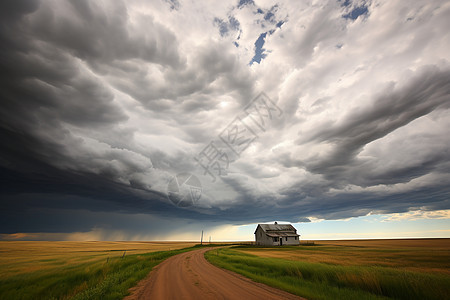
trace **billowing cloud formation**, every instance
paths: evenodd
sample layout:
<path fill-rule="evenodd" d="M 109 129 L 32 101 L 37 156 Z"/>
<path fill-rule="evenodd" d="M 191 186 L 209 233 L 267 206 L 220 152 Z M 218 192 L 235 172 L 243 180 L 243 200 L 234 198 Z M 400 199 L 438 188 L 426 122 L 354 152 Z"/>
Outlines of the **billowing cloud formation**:
<path fill-rule="evenodd" d="M 103 2 L 40 1 L 23 0 L 0 4 L 1 109 L 0 113 L 2 200 L 0 233 L 31 232 L 88 232 L 109 229 L 140 233 L 161 223 L 164 216 L 176 227 L 190 220 L 215 226 L 227 223 L 239 224 L 277 219 L 296 221 L 357 217 L 371 213 L 401 213 L 413 210 L 431 211 L 449 209 L 450 163 L 449 113 L 450 103 L 450 5 L 444 1 L 411 1 L 407 3 L 387 1 L 317 1 L 313 3 L 275 3 L 264 1 L 237 1 L 211 4 L 176 1 L 109 1 Z M 260 91 L 264 91 L 283 112 L 269 120 L 248 148 L 230 162 L 227 174 L 213 180 L 194 159 L 234 120 Z M 166 196 L 167 185 L 172 177 L 181 172 L 194 173 L 202 182 L 203 194 L 196 206 L 178 209 Z M 153 221 L 143 221 L 146 215 Z"/>

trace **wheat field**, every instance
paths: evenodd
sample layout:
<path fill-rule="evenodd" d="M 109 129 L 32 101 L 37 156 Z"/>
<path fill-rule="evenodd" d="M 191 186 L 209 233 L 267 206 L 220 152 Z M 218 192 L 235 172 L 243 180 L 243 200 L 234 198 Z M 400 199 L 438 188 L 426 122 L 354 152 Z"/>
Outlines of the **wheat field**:
<path fill-rule="evenodd" d="M 195 245 L 195 243 L 189 242 L 100 242 L 96 241 L 90 242 L 58 241 L 0 241 L 0 279 L 4 279 L 18 274 L 27 273 L 31 273 L 35 271 L 58 269 L 62 267 L 73 266 L 86 263 L 92 263 L 110 258 L 126 255 L 138 254 L 158 251 L 175 250 Z"/>

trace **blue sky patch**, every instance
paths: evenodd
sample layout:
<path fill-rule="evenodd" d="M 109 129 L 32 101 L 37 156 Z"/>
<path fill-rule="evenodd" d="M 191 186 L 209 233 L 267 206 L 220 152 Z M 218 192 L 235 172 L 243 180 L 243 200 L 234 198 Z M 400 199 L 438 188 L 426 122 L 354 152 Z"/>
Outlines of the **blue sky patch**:
<path fill-rule="evenodd" d="M 265 20 L 271 22 L 273 22 L 274 16 L 274 15 L 270 10 L 264 17 Z"/>
<path fill-rule="evenodd" d="M 344 18 L 349 19 L 356 20 L 359 16 L 364 15 L 368 13 L 368 8 L 365 6 L 361 6 L 359 7 L 355 7 L 352 11 L 345 15 L 343 15 Z"/>
<path fill-rule="evenodd" d="M 216 18 L 214 20 L 214 24 L 216 24 L 219 28 L 220 35 L 223 36 L 228 32 L 228 27 L 226 23 L 222 19 Z"/>
<path fill-rule="evenodd" d="M 351 2 L 350 0 L 346 0 L 340 5 L 343 6 L 348 6 L 352 3 Z M 341 2 L 343 1 L 339 0 L 337 1 Z"/>
<path fill-rule="evenodd" d="M 221 36 L 224 36 L 231 30 L 237 31 L 238 30 L 240 25 L 239 21 L 232 16 L 230 16 L 227 23 L 224 20 L 217 18 L 214 19 L 214 24 L 218 26 L 219 30 Z"/>
<path fill-rule="evenodd" d="M 260 63 L 261 59 L 264 59 L 266 56 L 266 54 L 264 54 L 265 49 L 263 48 L 262 48 L 265 42 L 265 38 L 267 34 L 267 32 L 263 33 L 262 33 L 256 41 L 255 44 L 255 54 L 251 61 L 250 60 L 250 65 L 251 65 L 255 62 Z"/>
<path fill-rule="evenodd" d="M 254 1 L 252 0 L 240 0 L 237 7 L 240 8 L 241 8 L 246 5 L 249 4 L 254 4 Z"/>

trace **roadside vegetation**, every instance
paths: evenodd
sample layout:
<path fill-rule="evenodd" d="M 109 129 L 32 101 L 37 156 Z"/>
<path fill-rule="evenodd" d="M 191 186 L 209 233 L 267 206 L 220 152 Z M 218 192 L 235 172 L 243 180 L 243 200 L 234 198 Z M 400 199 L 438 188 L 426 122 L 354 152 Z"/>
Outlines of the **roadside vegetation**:
<path fill-rule="evenodd" d="M 450 249 L 377 247 L 373 246 L 351 245 L 316 245 L 285 247 L 269 247 L 241 246 L 225 249 L 216 249 L 206 252 L 205 257 L 215 265 L 236 272 L 257 281 L 309 299 L 447 299 L 450 294 L 450 276 L 447 268 Z M 377 253 L 383 258 L 377 258 Z M 439 259 L 441 266 L 437 266 Z"/>
<path fill-rule="evenodd" d="M 22 243 L 15 253 L 17 261 L 9 259 L 7 263 L 4 259 L 0 265 L 0 299 L 4 300 L 9 299 L 93 299 L 121 299 L 128 294 L 128 289 L 134 286 L 149 273 L 154 266 L 171 256 L 198 248 L 198 246 L 176 249 L 187 245 L 184 243 L 147 246 L 147 253 L 129 254 L 136 250 L 136 246 L 128 247 L 128 251 L 119 250 L 120 244 L 111 251 L 111 246 L 104 248 L 101 241 L 90 247 L 85 245 L 84 252 L 75 252 L 66 245 L 76 246 L 76 242 L 72 244 L 53 242 L 57 249 L 48 249 L 44 255 L 39 243 Z M 160 249 L 171 248 L 176 250 L 158 251 L 148 253 L 152 249 Z M 38 245 L 41 251 L 33 252 L 30 245 Z M 138 252 L 146 250 L 138 248 Z M 51 242 L 44 242 L 51 246 Z M 1 251 L 9 247 L 2 247 Z M 4 256 L 9 253 L 3 251 Z M 53 256 L 46 256 L 53 252 Z"/>

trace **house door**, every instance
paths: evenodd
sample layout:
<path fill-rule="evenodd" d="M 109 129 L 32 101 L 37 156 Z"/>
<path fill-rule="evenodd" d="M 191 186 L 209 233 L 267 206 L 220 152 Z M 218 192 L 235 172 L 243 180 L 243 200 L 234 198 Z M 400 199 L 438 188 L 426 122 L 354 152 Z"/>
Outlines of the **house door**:
<path fill-rule="evenodd" d="M 282 237 L 280 237 L 280 246 L 282 246 Z"/>

